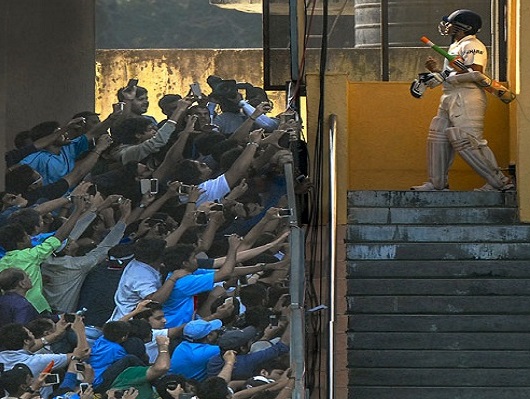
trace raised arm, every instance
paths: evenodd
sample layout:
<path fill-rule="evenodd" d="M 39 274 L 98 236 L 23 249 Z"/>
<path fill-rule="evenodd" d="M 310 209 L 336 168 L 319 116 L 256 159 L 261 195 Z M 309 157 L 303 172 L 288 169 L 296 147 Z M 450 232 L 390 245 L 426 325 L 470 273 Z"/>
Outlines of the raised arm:
<path fill-rule="evenodd" d="M 225 177 L 228 184 L 230 188 L 234 187 L 241 178 L 244 177 L 252 162 L 255 154 L 260 145 L 261 138 L 263 133 L 263 129 L 259 129 L 250 133 L 249 137 L 249 141 L 246 147 L 230 168 L 225 173 Z"/>

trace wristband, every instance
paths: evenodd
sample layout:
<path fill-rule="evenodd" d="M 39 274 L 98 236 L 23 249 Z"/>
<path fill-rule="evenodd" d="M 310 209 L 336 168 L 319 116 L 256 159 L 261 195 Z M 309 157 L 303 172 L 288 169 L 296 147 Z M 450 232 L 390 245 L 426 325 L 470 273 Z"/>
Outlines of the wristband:
<path fill-rule="evenodd" d="M 145 204 L 140 203 L 139 206 L 139 208 L 145 208 L 148 206 Z"/>
<path fill-rule="evenodd" d="M 72 361 L 81 361 L 82 359 L 74 355 L 72 355 L 71 358 Z"/>
<path fill-rule="evenodd" d="M 95 150 L 90 151 L 95 153 L 99 156 L 101 156 L 101 153 L 99 152 L 94 149 Z"/>
<path fill-rule="evenodd" d="M 255 148 L 259 148 L 259 144 L 255 142 L 251 142 L 247 143 L 247 146 L 249 146 L 253 145 L 257 147 Z"/>
<path fill-rule="evenodd" d="M 170 123 L 176 125 L 177 123 L 177 122 L 171 119 L 167 119 L 166 123 Z"/>
<path fill-rule="evenodd" d="M 44 337 L 41 337 L 40 339 L 43 345 L 43 346 L 48 345 L 49 345 L 49 341 L 46 341 L 48 340 Z"/>
<path fill-rule="evenodd" d="M 254 121 L 256 121 L 256 118 L 255 118 L 251 116 L 249 118 Z"/>

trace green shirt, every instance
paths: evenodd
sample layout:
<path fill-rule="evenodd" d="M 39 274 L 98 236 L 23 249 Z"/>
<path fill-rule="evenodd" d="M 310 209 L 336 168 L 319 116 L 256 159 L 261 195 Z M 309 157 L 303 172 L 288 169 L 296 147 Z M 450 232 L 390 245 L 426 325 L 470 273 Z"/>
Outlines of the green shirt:
<path fill-rule="evenodd" d="M 118 376 L 113 382 L 110 389 L 128 389 L 131 387 L 135 387 L 139 392 L 137 399 L 152 399 L 155 397 L 152 385 L 147 379 L 147 374 L 148 366 L 134 366 L 126 369 L 121 373 Z"/>
<path fill-rule="evenodd" d="M 53 252 L 61 246 L 61 241 L 52 235 L 40 244 L 34 247 L 25 249 L 8 251 L 3 258 L 0 259 L 0 271 L 8 268 L 15 267 L 19 268 L 25 271 L 29 276 L 33 286 L 27 293 L 26 297 L 38 311 L 40 313 L 47 310 L 51 312 L 51 308 L 43 294 L 43 284 L 40 266 L 42 262 L 50 256 Z"/>

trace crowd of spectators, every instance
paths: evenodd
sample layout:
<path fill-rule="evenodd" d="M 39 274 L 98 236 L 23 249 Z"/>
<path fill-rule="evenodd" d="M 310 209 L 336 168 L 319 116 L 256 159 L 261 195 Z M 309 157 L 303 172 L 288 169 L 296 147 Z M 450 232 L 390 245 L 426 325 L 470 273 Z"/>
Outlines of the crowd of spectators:
<path fill-rule="evenodd" d="M 297 114 L 290 110 L 276 114 L 263 89 L 210 75 L 207 82 L 211 90 L 205 95 L 196 84 L 187 95 L 165 94 L 157 103 L 167 118 L 159 123 L 148 113 L 148 91 L 134 79 L 118 91 L 116 104 L 103 121 L 95 112 L 81 111 L 65 124 L 48 120 L 16 135 L 13 149 L 5 154 L 7 166 L 0 218 L 0 387 L 8 398 L 148 399 L 153 398 L 290 398 L 294 382 L 289 367 L 290 323 L 289 268 L 289 213 L 283 164 L 293 162 L 291 149 L 302 128 Z M 300 195 L 310 190 L 310 182 L 295 166 L 295 190 Z"/>

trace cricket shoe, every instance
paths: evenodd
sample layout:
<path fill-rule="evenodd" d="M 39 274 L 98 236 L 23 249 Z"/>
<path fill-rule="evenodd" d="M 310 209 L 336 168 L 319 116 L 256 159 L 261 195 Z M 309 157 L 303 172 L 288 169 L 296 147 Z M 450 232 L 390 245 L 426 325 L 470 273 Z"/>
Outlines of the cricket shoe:
<path fill-rule="evenodd" d="M 431 183 L 433 182 L 426 182 L 421 185 L 414 186 L 410 187 L 410 190 L 415 191 L 449 191 L 449 187 L 447 186 L 443 189 L 438 189 Z"/>

